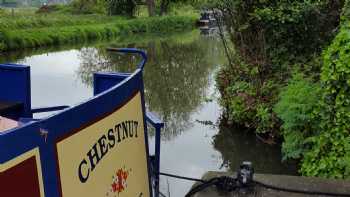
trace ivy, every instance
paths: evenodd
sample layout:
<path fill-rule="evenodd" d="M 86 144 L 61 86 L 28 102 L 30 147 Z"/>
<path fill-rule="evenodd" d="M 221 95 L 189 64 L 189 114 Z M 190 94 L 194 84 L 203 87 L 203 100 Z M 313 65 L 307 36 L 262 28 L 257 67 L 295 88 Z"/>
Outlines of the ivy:
<path fill-rule="evenodd" d="M 350 120 L 350 62 L 350 24 L 348 23 L 343 25 L 341 30 L 332 43 L 324 53 L 323 58 L 324 63 L 322 68 L 321 79 L 323 87 L 323 97 L 319 108 L 316 112 L 320 121 L 319 135 L 309 138 L 311 149 L 305 155 L 302 164 L 301 172 L 305 175 L 312 176 L 317 176 L 337 178 L 349 178 L 350 176 Z"/>

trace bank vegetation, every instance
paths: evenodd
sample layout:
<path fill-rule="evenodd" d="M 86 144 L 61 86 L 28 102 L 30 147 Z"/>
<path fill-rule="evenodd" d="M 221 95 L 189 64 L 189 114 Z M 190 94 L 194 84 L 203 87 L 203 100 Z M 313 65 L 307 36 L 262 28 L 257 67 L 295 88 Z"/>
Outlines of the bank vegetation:
<path fill-rule="evenodd" d="M 332 178 L 350 178 L 350 22 L 349 18 L 350 14 L 349 1 L 337 0 L 257 1 L 233 0 L 219 0 L 216 4 L 224 14 L 225 24 L 229 33 L 225 40 L 228 44 L 227 55 L 230 61 L 218 74 L 217 82 L 221 95 L 220 104 L 226 108 L 226 118 L 233 122 L 255 130 L 256 134 L 263 138 L 273 140 L 277 143 L 282 143 L 283 160 L 295 159 L 300 161 L 300 174 L 308 176 L 318 176 Z"/>
<path fill-rule="evenodd" d="M 39 8 L 17 8 L 13 11 L 10 9 L 0 9 L 0 51 L 6 51 L 27 48 L 35 48 L 45 46 L 52 46 L 64 44 L 72 44 L 95 40 L 109 39 L 118 36 L 147 33 L 160 34 L 186 31 L 194 28 L 198 17 L 198 13 L 195 8 L 190 5 L 176 4 L 169 7 L 169 11 L 165 14 L 149 17 L 146 8 L 141 6 L 138 10 L 137 5 L 129 12 L 125 6 L 127 5 L 120 5 L 120 2 L 130 2 L 128 1 L 111 1 L 108 3 L 105 1 L 94 1 L 76 0 L 66 5 L 44 5 Z M 177 11 L 179 7 L 183 8 L 182 11 Z M 122 12 L 119 6 L 123 7 Z M 112 4 L 113 2 L 118 4 Z"/>

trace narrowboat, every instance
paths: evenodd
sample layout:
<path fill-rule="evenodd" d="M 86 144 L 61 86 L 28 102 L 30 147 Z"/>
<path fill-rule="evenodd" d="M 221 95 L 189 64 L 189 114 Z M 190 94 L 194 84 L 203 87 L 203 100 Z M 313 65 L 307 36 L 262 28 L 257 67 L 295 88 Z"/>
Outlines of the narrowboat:
<path fill-rule="evenodd" d="M 132 73 L 94 73 L 93 97 L 74 106 L 53 106 L 37 108 L 31 108 L 31 99 L 30 66 L 14 64 L 0 64 L 0 70 L 0 196 L 23 197 L 70 197 L 135 196 L 139 197 L 158 196 L 160 152 L 160 131 L 164 124 L 152 113 L 146 111 L 144 94 L 143 69 L 148 57 L 144 51 L 136 49 L 116 49 L 112 48 L 108 51 L 123 53 L 130 53 L 141 56 L 142 60 Z M 154 154 L 150 156 L 148 142 L 147 125 L 152 125 L 156 130 Z M 36 113 L 53 112 L 47 117 L 39 119 L 33 118 Z"/>
<path fill-rule="evenodd" d="M 201 15 L 199 20 L 198 21 L 199 26 L 204 27 L 211 27 L 216 25 L 216 19 L 214 15 L 215 14 L 214 11 L 210 10 L 204 10 L 199 14 Z"/>

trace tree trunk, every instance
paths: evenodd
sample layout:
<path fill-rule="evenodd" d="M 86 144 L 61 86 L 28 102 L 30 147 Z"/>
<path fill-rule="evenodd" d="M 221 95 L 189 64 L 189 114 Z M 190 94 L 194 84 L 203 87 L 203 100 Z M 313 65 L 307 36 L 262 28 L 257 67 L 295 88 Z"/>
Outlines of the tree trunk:
<path fill-rule="evenodd" d="M 151 16 L 151 17 L 155 15 L 155 4 L 154 0 L 146 0 L 148 9 L 149 16 Z"/>
<path fill-rule="evenodd" d="M 163 15 L 168 12 L 168 9 L 170 1 L 168 0 L 161 0 L 160 13 L 160 15 Z"/>

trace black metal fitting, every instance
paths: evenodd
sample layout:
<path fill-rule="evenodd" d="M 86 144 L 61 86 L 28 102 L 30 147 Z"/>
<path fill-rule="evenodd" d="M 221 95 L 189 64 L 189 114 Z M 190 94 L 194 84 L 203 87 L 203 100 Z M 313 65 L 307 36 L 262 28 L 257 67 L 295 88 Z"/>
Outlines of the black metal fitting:
<path fill-rule="evenodd" d="M 231 192 L 236 190 L 237 188 L 237 182 L 236 178 L 225 176 L 220 177 L 216 178 L 218 179 L 217 183 L 215 183 L 215 184 L 219 191 Z"/>
<path fill-rule="evenodd" d="M 253 179 L 254 173 L 254 169 L 252 165 L 252 162 L 248 161 L 244 161 L 240 166 L 239 170 L 238 168 L 237 177 L 238 183 L 240 188 L 248 187 L 252 186 L 254 182 Z"/>

